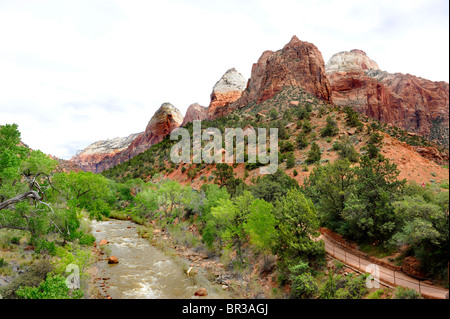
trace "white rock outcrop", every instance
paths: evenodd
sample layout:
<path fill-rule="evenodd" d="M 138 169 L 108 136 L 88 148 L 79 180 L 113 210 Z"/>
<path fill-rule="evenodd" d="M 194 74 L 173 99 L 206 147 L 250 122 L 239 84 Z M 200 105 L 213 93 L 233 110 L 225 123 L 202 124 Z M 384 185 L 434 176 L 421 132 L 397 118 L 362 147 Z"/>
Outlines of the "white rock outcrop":
<path fill-rule="evenodd" d="M 360 50 L 353 50 L 349 51 L 344 51 L 334 54 L 326 64 L 325 66 L 325 70 L 327 73 L 336 72 L 363 72 L 367 70 L 379 70 L 379 67 L 377 63 L 369 58 L 364 51 Z"/>

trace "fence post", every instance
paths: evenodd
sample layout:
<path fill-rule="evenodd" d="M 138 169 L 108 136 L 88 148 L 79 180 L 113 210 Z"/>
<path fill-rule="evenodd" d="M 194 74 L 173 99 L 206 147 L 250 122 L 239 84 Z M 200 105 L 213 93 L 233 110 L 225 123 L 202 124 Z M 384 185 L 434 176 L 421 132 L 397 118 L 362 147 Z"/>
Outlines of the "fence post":
<path fill-rule="evenodd" d="M 418 280 L 419 284 L 419 294 L 421 294 L 420 280 Z"/>

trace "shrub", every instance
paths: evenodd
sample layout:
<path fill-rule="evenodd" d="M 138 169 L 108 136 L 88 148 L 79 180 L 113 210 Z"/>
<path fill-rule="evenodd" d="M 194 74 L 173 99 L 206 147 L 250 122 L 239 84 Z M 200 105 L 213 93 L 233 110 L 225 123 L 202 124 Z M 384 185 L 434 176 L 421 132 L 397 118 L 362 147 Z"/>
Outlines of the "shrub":
<path fill-rule="evenodd" d="M 308 139 L 305 133 L 304 132 L 300 132 L 297 136 L 296 140 L 297 146 L 300 150 L 304 149 L 305 148 L 309 145 Z"/>
<path fill-rule="evenodd" d="M 291 289 L 291 297 L 305 299 L 313 297 L 318 291 L 318 286 L 313 276 L 309 273 L 305 273 L 300 275 L 294 276 L 291 278 L 292 282 Z"/>
<path fill-rule="evenodd" d="M 309 164 L 311 164 L 319 161 L 321 157 L 321 153 L 320 148 L 314 141 L 311 145 L 311 148 L 308 154 L 306 161 Z"/>
<path fill-rule="evenodd" d="M 327 120 L 327 123 L 325 127 L 321 130 L 321 136 L 323 137 L 325 137 L 330 136 L 328 137 L 334 136 L 338 133 L 338 129 L 337 122 L 330 116 L 328 116 L 326 122 Z"/>
<path fill-rule="evenodd" d="M 279 145 L 281 153 L 288 152 L 292 152 L 294 150 L 294 146 L 291 141 L 285 141 L 287 142 L 280 141 Z"/>
<path fill-rule="evenodd" d="M 302 131 L 306 134 L 310 132 L 311 132 L 312 128 L 312 127 L 309 121 L 307 120 L 306 119 L 303 123 L 302 127 Z"/>
<path fill-rule="evenodd" d="M 336 285 L 337 289 L 334 297 L 337 299 L 360 299 L 367 293 L 367 289 L 365 283 L 365 281 L 368 275 L 363 275 L 354 277 L 350 273 L 349 277 L 345 278 L 338 276 L 336 281 Z"/>
<path fill-rule="evenodd" d="M 346 106 L 344 107 L 344 111 L 346 114 L 346 124 L 352 127 L 357 127 L 358 131 L 361 131 L 363 127 L 363 126 L 362 122 L 360 122 L 358 113 L 352 108 L 348 106 Z"/>
<path fill-rule="evenodd" d="M 12 282 L 5 286 L 0 287 L 0 294 L 5 298 L 15 298 L 15 293 L 19 287 L 23 287 L 26 286 L 30 287 L 37 286 L 46 278 L 47 274 L 51 272 L 53 269 L 51 262 L 47 259 L 42 259 L 34 262 L 27 271 L 23 274 L 15 277 Z"/>
<path fill-rule="evenodd" d="M 295 158 L 293 154 L 293 152 L 289 152 L 287 155 L 287 157 L 286 168 L 289 169 L 293 167 L 294 167 L 295 163 Z"/>
<path fill-rule="evenodd" d="M 56 275 L 52 276 L 48 275 L 45 281 L 41 283 L 38 287 L 21 287 L 17 290 L 16 294 L 20 297 L 27 299 L 81 299 L 84 294 L 81 290 L 73 290 L 70 296 L 70 289 L 67 287 L 65 278 L 60 275 Z"/>
<path fill-rule="evenodd" d="M 320 290 L 320 298 L 323 299 L 332 299 L 335 297 L 336 291 L 337 290 L 335 277 L 333 275 L 331 271 L 330 271 L 328 276 L 328 280 L 325 283 Z"/>
<path fill-rule="evenodd" d="M 310 110 L 309 112 L 307 108 L 301 108 L 297 110 L 296 114 L 299 120 L 308 119 L 310 118 Z"/>
<path fill-rule="evenodd" d="M 422 299 L 421 295 L 417 292 L 415 290 L 401 287 L 397 287 L 396 291 L 395 292 L 394 299 Z"/>
<path fill-rule="evenodd" d="M 0 262 L 0 267 L 3 267 L 8 265 L 8 264 L 3 257 L 2 259 L 1 257 Z"/>
<path fill-rule="evenodd" d="M 95 237 L 93 235 L 87 234 L 82 234 L 79 238 L 79 243 L 82 245 L 92 246 L 95 241 Z"/>
<path fill-rule="evenodd" d="M 38 253 L 44 253 L 51 255 L 55 255 L 56 251 L 56 247 L 54 242 L 52 241 L 47 241 L 46 239 L 40 238 L 38 239 L 36 239 L 32 240 L 32 244 L 33 242 L 36 246 L 35 252 Z"/>
<path fill-rule="evenodd" d="M 272 119 L 276 119 L 278 116 L 278 111 L 274 108 L 272 108 L 269 112 L 269 114 Z"/>
<path fill-rule="evenodd" d="M 358 162 L 359 158 L 359 154 L 351 143 L 347 141 L 345 141 L 341 143 L 334 143 L 333 146 L 333 150 L 338 150 L 339 152 L 340 158 L 343 159 L 347 158 L 349 161 L 354 163 Z"/>

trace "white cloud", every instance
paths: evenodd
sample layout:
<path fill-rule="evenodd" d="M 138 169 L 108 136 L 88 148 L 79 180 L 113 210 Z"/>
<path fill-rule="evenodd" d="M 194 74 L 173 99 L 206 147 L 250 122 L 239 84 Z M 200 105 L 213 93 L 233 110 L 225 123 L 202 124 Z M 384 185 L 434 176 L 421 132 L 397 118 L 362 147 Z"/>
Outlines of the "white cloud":
<path fill-rule="evenodd" d="M 68 158 L 80 149 L 97 140 L 126 135 L 144 130 L 149 119 L 163 102 L 171 102 L 183 113 L 192 102 L 208 105 L 212 87 L 227 69 L 234 67 L 246 77 L 250 76 L 251 68 L 263 51 L 280 49 L 295 34 L 302 40 L 314 43 L 322 52 L 325 62 L 336 52 L 358 48 L 363 50 L 386 71 L 408 73 L 435 80 L 448 80 L 448 2 L 439 0 L 389 1 L 385 0 L 309 1 L 280 0 L 220 1 L 196 0 L 147 1 L 129 0 L 44 0 L 37 2 L 22 0 L 7 0 L 0 4 L 0 124 L 18 122 L 25 143 L 57 156 Z"/>

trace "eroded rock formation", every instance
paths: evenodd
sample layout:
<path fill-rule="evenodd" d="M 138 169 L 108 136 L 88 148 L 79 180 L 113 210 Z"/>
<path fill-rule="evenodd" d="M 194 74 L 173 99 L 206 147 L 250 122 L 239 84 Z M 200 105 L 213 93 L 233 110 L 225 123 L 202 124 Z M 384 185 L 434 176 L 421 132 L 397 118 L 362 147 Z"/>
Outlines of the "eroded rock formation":
<path fill-rule="evenodd" d="M 194 103 L 189 106 L 187 110 L 182 123 L 181 126 L 183 126 L 190 122 L 192 122 L 195 120 L 205 120 L 209 118 L 208 113 L 208 108 L 202 106 L 197 103 Z"/>
<path fill-rule="evenodd" d="M 274 51 L 266 51 L 262 54 L 257 63 L 253 64 L 251 75 L 246 88 L 237 104 L 240 108 L 250 102 L 254 102 L 259 103 L 272 97 L 277 93 L 285 86 L 296 86 L 301 87 L 310 93 L 326 101 L 331 101 L 332 95 L 331 87 L 326 76 L 324 63 L 322 55 L 315 45 L 308 42 L 301 41 L 294 35 L 289 43 L 284 46 L 282 50 Z"/>
<path fill-rule="evenodd" d="M 359 112 L 381 121 L 392 124 L 408 131 L 419 134 L 448 147 L 449 103 L 449 84 L 445 82 L 435 82 L 408 74 L 395 73 L 393 74 L 380 70 L 376 62 L 372 61 L 362 50 L 353 50 L 349 52 L 340 52 L 332 56 L 326 65 L 327 76 L 331 84 L 333 93 L 333 103 L 342 106 L 348 105 L 353 107 Z"/>
<path fill-rule="evenodd" d="M 234 67 L 228 70 L 214 86 L 211 95 L 211 101 L 208 110 L 208 117 L 212 119 L 223 116 L 231 112 L 234 109 L 228 108 L 230 104 L 238 100 L 241 96 L 246 86 L 247 81 Z"/>
<path fill-rule="evenodd" d="M 183 121 L 183 117 L 179 110 L 170 103 L 163 103 L 159 109 L 155 113 L 149 122 L 144 132 L 137 137 L 129 146 L 122 156 L 121 154 L 120 158 L 126 157 L 131 158 L 148 149 L 153 145 L 163 140 L 163 138 L 173 130 L 181 125 Z"/>
<path fill-rule="evenodd" d="M 97 142 L 92 144 L 72 158 L 71 161 L 75 162 L 84 170 L 98 173 L 106 169 L 128 160 L 150 148 L 153 145 L 163 140 L 163 138 L 173 130 L 181 125 L 183 121 L 183 117 L 177 108 L 169 103 L 164 103 L 155 113 L 149 122 L 144 132 L 131 135 L 125 138 L 118 138 L 111 140 Z"/>
<path fill-rule="evenodd" d="M 136 133 L 125 137 L 99 141 L 93 143 L 84 149 L 78 152 L 75 156 L 71 158 L 71 161 L 75 163 L 85 171 L 89 171 L 97 173 L 109 168 L 115 156 L 127 149 L 133 140 L 142 133 Z"/>

